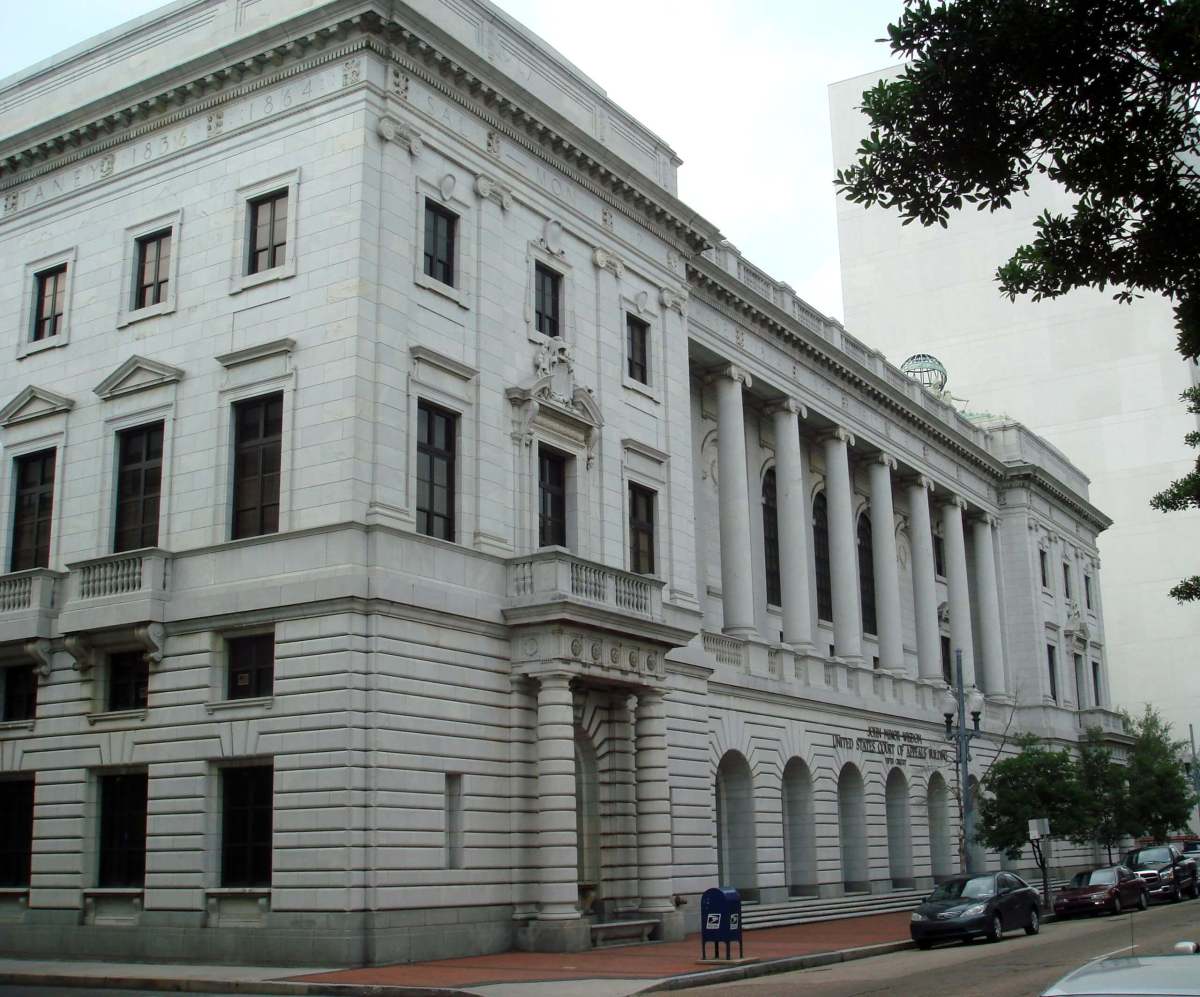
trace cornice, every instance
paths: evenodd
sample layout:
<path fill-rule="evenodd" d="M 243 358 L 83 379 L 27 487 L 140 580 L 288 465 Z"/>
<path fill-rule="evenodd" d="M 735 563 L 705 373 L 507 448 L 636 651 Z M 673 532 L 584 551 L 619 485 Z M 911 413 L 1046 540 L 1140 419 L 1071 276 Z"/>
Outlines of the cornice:
<path fill-rule="evenodd" d="M 1006 484 L 1028 484 L 1041 490 L 1081 517 L 1098 532 L 1102 532 L 1113 524 L 1114 521 L 1089 502 L 1082 499 L 1042 468 L 1036 465 L 1025 463 L 1007 466 Z"/>

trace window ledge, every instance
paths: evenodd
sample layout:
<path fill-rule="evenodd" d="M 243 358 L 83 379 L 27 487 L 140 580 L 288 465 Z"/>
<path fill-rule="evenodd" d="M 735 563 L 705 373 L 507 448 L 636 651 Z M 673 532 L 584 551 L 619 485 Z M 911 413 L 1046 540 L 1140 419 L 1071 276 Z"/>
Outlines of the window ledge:
<path fill-rule="evenodd" d="M 65 332 L 40 340 L 23 342 L 18 349 L 18 359 L 22 359 L 28 356 L 50 349 L 68 345 L 69 339 Z"/>
<path fill-rule="evenodd" d="M 211 887 L 204 889 L 207 896 L 219 897 L 270 898 L 272 891 L 271 885 L 254 887 Z"/>
<path fill-rule="evenodd" d="M 14 897 L 19 899 L 23 897 L 27 897 L 30 891 L 30 887 L 27 885 L 23 886 L 5 887 L 0 887 L 0 897 Z"/>
<path fill-rule="evenodd" d="M 658 392 L 653 385 L 644 383 L 630 377 L 627 372 L 623 372 L 622 378 L 623 388 L 640 395 L 657 404 L 662 403 Z"/>
<path fill-rule="evenodd" d="M 232 279 L 230 294 L 237 294 L 255 287 L 295 276 L 296 268 L 294 257 L 292 257 L 282 265 L 267 270 L 249 274 L 239 274 Z"/>
<path fill-rule="evenodd" d="M 135 310 L 123 311 L 119 316 L 116 324 L 118 328 L 123 328 L 136 323 L 175 312 L 175 301 L 173 297 L 160 303 L 143 307 Z"/>
<path fill-rule="evenodd" d="M 0 721 L 0 734 L 11 731 L 15 731 L 32 730 L 35 725 L 35 720 L 31 718 L 27 719 Z"/>
<path fill-rule="evenodd" d="M 422 270 L 418 270 L 415 274 L 414 280 L 417 285 L 440 295 L 452 301 L 465 310 L 470 308 L 464 288 L 447 284 L 428 275 Z"/>
<path fill-rule="evenodd" d="M 147 708 L 89 713 L 87 719 L 89 725 L 106 722 L 117 722 L 129 720 L 145 721 L 147 714 Z"/>
<path fill-rule="evenodd" d="M 239 707 L 256 708 L 263 710 L 269 710 L 273 708 L 274 697 L 269 695 L 264 697 L 251 697 L 205 702 L 205 711 L 210 714 L 220 711 L 232 710 Z"/>

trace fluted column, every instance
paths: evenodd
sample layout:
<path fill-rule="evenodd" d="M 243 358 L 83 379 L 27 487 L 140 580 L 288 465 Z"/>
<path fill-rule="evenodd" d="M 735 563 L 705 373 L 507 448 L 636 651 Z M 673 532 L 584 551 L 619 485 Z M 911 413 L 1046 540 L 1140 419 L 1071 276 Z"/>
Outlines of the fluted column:
<path fill-rule="evenodd" d="M 637 847 L 639 892 L 642 912 L 674 912 L 672 881 L 670 805 L 668 775 L 666 712 L 663 693 L 657 690 L 644 690 L 638 694 L 636 714 L 636 743 Z"/>
<path fill-rule="evenodd" d="M 773 407 L 779 530 L 779 549 L 783 620 L 783 641 L 805 654 L 812 651 L 812 610 L 808 571 L 809 557 L 806 526 L 808 515 L 807 492 L 797 418 L 807 415 L 802 405 L 789 399 Z"/>
<path fill-rule="evenodd" d="M 537 859 L 539 867 L 538 919 L 561 920 L 579 917 L 578 902 L 578 862 L 576 820 L 576 795 L 573 703 L 569 675 L 549 674 L 540 677 L 537 706 L 538 808 L 537 837 Z"/>
<path fill-rule="evenodd" d="M 853 499 L 847 446 L 854 442 L 852 434 L 839 427 L 824 438 L 828 519 L 835 651 L 838 657 L 851 663 L 861 663 L 861 612 L 857 573 L 857 557 L 853 513 Z"/>
<path fill-rule="evenodd" d="M 869 467 L 872 549 L 880 665 L 884 669 L 902 671 L 904 667 L 902 622 L 901 618 L 899 577 L 896 552 L 895 526 L 892 491 L 892 472 L 896 467 L 896 461 L 888 454 L 880 453 Z"/>
<path fill-rule="evenodd" d="M 1007 695 L 1004 664 L 997 577 L 993 541 L 996 519 L 990 515 L 984 515 L 972 521 L 975 561 L 976 592 L 980 630 L 981 672 L 984 691 L 991 695 Z"/>
<path fill-rule="evenodd" d="M 913 574 L 915 626 L 918 651 L 918 674 L 922 680 L 937 681 L 942 680 L 941 647 L 937 610 L 938 608 L 932 526 L 928 496 L 934 484 L 922 474 L 909 483 L 907 490 L 910 522 L 911 560 Z"/>
<path fill-rule="evenodd" d="M 756 634 L 752 574 L 752 552 L 742 391 L 753 384 L 749 374 L 732 364 L 715 377 L 718 405 L 718 465 L 722 592 L 724 631 L 734 636 L 747 637 Z"/>
<path fill-rule="evenodd" d="M 952 655 L 961 650 L 964 686 L 968 687 L 976 685 L 975 674 L 969 588 L 962 514 L 965 507 L 964 500 L 960 496 L 952 496 L 942 505 L 942 521 L 946 564 Z"/>

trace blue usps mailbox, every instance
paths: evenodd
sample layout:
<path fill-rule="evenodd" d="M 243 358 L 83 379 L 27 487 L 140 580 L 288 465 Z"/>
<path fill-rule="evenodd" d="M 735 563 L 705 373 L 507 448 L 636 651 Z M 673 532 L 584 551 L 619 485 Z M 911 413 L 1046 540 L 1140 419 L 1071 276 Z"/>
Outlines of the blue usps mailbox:
<path fill-rule="evenodd" d="M 701 919 L 702 959 L 707 956 L 707 942 L 714 942 L 714 958 L 720 958 L 719 950 L 720 942 L 725 941 L 726 959 L 730 959 L 730 942 L 736 940 L 739 947 L 739 958 L 743 958 L 740 896 L 736 890 L 731 888 L 710 888 L 701 896 Z"/>

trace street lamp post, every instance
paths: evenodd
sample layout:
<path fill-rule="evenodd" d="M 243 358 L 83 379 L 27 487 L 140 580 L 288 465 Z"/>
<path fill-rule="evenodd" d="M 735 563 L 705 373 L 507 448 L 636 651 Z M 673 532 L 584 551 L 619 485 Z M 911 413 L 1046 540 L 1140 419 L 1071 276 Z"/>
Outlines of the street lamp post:
<path fill-rule="evenodd" d="M 967 728 L 968 695 L 963 682 L 962 649 L 955 651 L 955 683 L 952 689 L 948 689 L 944 703 L 945 734 L 947 741 L 955 741 L 960 797 L 962 802 L 963 828 L 965 846 L 963 860 L 967 874 L 974 874 L 971 845 L 974 839 L 975 823 L 975 803 L 969 784 L 970 741 L 980 734 L 980 718 L 982 710 L 979 693 L 972 687 L 970 698 L 971 727 Z"/>

